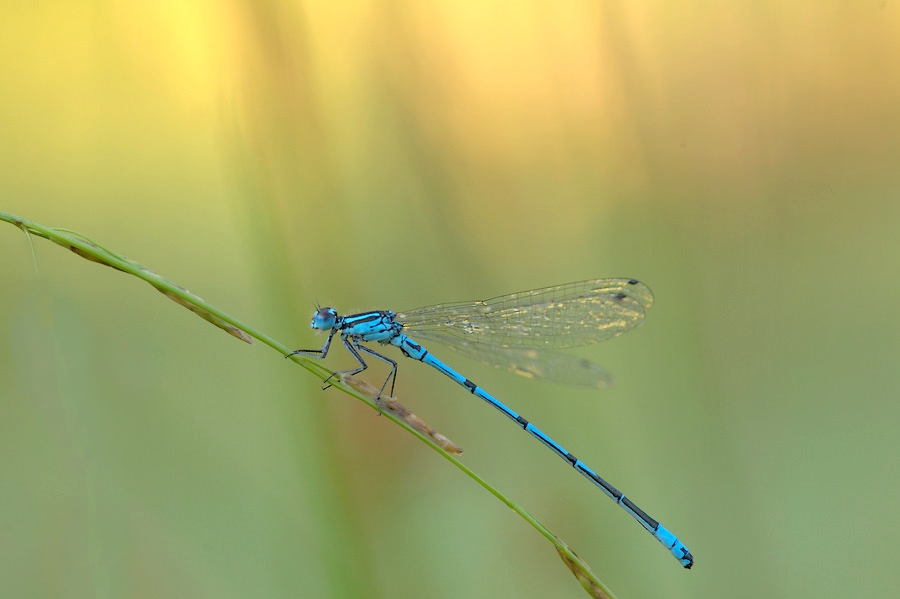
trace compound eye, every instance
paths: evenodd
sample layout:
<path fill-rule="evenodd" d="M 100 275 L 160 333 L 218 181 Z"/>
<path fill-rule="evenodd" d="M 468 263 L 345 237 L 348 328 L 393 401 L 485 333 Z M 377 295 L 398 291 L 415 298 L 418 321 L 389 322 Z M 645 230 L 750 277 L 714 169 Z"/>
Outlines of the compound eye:
<path fill-rule="evenodd" d="M 321 308 L 316 311 L 313 317 L 310 325 L 312 329 L 323 330 L 329 330 L 334 327 L 337 317 L 336 309 L 325 307 L 327 308 Z"/>

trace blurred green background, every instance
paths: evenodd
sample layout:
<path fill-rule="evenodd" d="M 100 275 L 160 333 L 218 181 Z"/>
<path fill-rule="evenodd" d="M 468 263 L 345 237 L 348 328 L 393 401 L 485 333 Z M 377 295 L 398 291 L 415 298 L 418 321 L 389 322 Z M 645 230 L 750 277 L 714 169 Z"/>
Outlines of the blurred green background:
<path fill-rule="evenodd" d="M 900 9 L 896 2 L 492 2 L 6 2 L 0 12 L 0 208 L 48 225 L 73 229 L 144 264 L 294 348 L 321 344 L 307 327 L 315 301 L 342 309 L 409 308 L 597 277 L 638 277 L 653 288 L 657 302 L 640 330 L 579 353 L 616 373 L 617 387 L 598 392 L 527 381 L 431 348 L 550 433 L 683 539 L 698 560 L 689 573 L 608 499 L 499 414 L 429 368 L 402 360 L 397 394 L 408 407 L 467 450 L 463 461 L 529 510 L 572 546 L 620 597 L 885 597 L 899 588 L 900 336 Z M 162 297 L 145 284 L 37 239 L 35 265 L 27 239 L 12 226 L 0 226 L 0 594 L 9 597 L 586 597 L 545 539 L 431 450 L 356 400 L 332 390 L 267 347 L 244 345 Z M 327 363 L 336 369 L 352 362 L 336 351 Z M 368 379 L 378 383 L 387 371 L 374 365 Z"/>

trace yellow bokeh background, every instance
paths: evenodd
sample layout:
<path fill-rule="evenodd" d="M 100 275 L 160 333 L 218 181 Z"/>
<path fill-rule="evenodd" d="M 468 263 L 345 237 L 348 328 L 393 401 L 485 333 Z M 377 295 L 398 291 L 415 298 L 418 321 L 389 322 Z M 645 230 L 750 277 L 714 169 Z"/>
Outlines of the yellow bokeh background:
<path fill-rule="evenodd" d="M 639 277 L 655 291 L 657 301 L 641 328 L 620 339 L 576 352 L 616 373 L 616 388 L 600 392 L 529 381 L 429 348 L 545 430 L 674 532 L 693 550 L 697 566 L 687 573 L 629 517 L 533 439 L 432 369 L 401 358 L 397 393 L 404 404 L 467 451 L 462 460 L 568 542 L 620 597 L 890 596 L 898 589 L 900 368 L 900 5 L 882 1 L 717 4 L 698 2 L 120 2 L 8 2 L 0 7 L 0 210 L 76 231 L 143 264 L 292 347 L 315 347 L 324 340 L 307 329 L 316 302 L 347 312 L 378 308 L 399 310 L 597 277 Z M 353 398 L 329 389 L 267 347 L 241 344 L 138 282 L 46 243 L 6 226 L 0 229 L 0 596 L 18 597 L 586 597 L 546 540 L 435 453 Z M 335 370 L 353 364 L 340 347 L 325 362 Z M 374 363 L 366 378 L 379 383 L 387 370 Z"/>

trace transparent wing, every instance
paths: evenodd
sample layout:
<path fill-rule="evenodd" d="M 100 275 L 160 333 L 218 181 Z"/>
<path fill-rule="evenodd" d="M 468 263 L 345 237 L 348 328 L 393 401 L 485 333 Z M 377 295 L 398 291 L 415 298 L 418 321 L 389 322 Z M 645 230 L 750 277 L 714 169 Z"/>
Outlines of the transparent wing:
<path fill-rule="evenodd" d="M 489 300 L 436 305 L 396 314 L 396 319 L 412 334 L 419 331 L 441 333 L 440 341 L 462 352 L 456 345 L 465 340 L 472 346 L 483 343 L 508 349 L 517 348 L 562 349 L 594 343 L 615 337 L 633 328 L 640 323 L 653 302 L 653 294 L 647 286 L 635 279 L 595 279 L 504 295 Z"/>
<path fill-rule="evenodd" d="M 541 351 L 535 348 L 513 347 L 505 347 L 492 344 L 462 341 L 439 332 L 429 331 L 418 331 L 415 336 L 416 340 L 436 341 L 461 354 L 473 359 L 528 378 L 538 378 L 565 384 L 601 388 L 610 387 L 613 383 L 613 376 L 600 365 L 572 355 L 553 351 Z"/>

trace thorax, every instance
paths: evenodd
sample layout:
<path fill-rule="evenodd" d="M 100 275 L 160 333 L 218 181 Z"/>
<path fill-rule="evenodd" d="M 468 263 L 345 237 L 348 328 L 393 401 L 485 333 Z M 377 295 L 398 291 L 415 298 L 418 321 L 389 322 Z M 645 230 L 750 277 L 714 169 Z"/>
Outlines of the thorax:
<path fill-rule="evenodd" d="M 373 311 L 344 317 L 341 328 L 341 335 L 361 341 L 386 343 L 401 333 L 403 325 L 394 321 L 396 314 L 390 311 Z"/>

